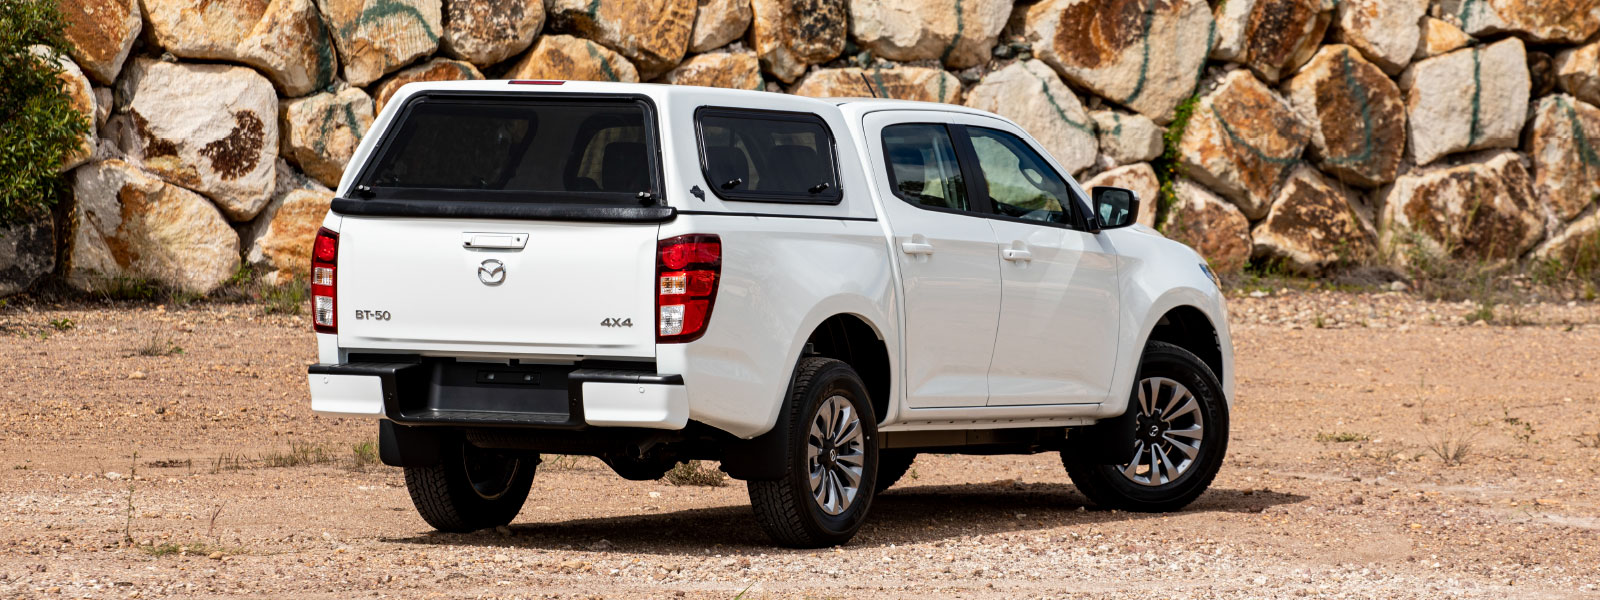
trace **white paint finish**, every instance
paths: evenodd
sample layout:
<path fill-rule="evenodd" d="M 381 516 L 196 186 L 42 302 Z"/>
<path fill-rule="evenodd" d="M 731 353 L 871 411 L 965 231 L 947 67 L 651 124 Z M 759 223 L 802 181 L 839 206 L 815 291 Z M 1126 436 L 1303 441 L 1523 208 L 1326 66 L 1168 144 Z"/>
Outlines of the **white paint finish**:
<path fill-rule="evenodd" d="M 689 420 L 688 396 L 683 385 L 647 385 L 620 383 L 605 383 L 587 382 L 582 384 L 584 419 L 588 425 L 607 427 L 633 427 L 676 430 L 683 429 Z"/>
<path fill-rule="evenodd" d="M 378 376 L 309 374 L 308 379 L 311 395 L 312 410 L 316 413 L 333 416 L 378 418 L 383 416 L 383 401 L 381 380 Z"/>

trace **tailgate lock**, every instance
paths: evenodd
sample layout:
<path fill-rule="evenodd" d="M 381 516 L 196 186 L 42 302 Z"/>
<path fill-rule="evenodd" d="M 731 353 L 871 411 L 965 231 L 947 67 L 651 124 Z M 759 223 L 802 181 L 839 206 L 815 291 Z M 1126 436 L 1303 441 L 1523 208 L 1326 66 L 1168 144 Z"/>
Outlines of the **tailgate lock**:
<path fill-rule="evenodd" d="M 464 248 L 474 249 L 521 250 L 525 248 L 529 235 L 524 233 L 463 232 L 462 237 Z"/>

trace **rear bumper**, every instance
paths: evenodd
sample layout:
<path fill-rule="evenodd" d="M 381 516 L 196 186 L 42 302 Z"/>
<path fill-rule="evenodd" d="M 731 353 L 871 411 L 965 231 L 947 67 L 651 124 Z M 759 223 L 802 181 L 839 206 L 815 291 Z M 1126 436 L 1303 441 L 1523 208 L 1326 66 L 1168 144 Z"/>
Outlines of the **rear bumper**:
<path fill-rule="evenodd" d="M 404 425 L 523 427 L 554 429 L 582 429 L 588 427 L 629 427 L 676 430 L 685 428 L 689 415 L 688 400 L 681 376 L 633 370 L 576 368 L 563 365 L 506 365 L 434 361 L 393 363 L 373 362 L 311 365 L 307 371 L 313 411 L 334 416 L 385 418 Z"/>

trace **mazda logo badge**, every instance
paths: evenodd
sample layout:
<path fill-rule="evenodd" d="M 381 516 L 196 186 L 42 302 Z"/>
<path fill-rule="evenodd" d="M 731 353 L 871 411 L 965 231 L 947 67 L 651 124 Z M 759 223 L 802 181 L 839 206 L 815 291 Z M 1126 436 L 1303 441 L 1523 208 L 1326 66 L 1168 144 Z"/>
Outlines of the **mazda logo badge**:
<path fill-rule="evenodd" d="M 490 259 L 482 262 L 477 270 L 478 277 L 483 284 L 491 286 L 497 286 L 504 282 L 506 273 L 504 265 L 500 260 Z"/>

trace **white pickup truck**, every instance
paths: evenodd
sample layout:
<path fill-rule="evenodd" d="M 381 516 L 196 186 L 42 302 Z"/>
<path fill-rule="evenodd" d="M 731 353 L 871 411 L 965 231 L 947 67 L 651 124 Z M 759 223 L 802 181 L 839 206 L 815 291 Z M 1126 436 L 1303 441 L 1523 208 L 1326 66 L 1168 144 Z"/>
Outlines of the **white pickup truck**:
<path fill-rule="evenodd" d="M 1127 189 L 1098 188 L 1088 195 L 1027 132 L 997 115 L 958 106 L 872 99 L 825 99 L 695 87 L 550 81 L 480 81 L 408 84 L 389 102 L 356 152 L 313 248 L 313 305 L 320 363 L 308 369 L 313 409 L 322 414 L 377 418 L 382 461 L 400 467 L 421 517 L 440 531 L 468 531 L 510 523 L 528 495 L 540 454 L 595 455 L 628 480 L 655 480 L 681 460 L 715 460 L 730 477 L 746 480 L 756 519 L 779 545 L 814 547 L 846 543 L 861 526 L 874 496 L 896 482 L 920 452 L 988 454 L 1057 452 L 1076 486 L 1097 505 L 1136 511 L 1176 511 L 1210 485 L 1225 455 L 1234 372 L 1223 297 L 1202 257 L 1134 221 L 1139 200 Z"/>

